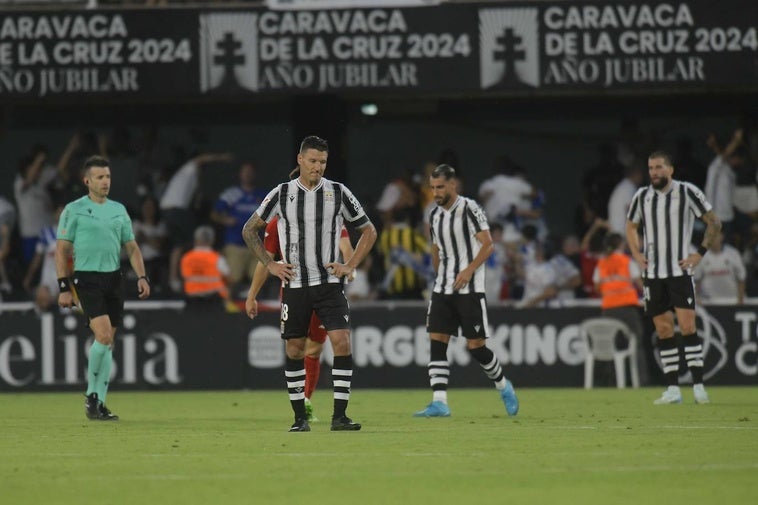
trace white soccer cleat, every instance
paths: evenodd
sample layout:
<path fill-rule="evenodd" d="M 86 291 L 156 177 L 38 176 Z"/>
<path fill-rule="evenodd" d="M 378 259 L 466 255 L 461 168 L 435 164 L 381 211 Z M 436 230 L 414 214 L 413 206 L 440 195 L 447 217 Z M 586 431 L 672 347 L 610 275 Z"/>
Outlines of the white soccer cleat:
<path fill-rule="evenodd" d="M 705 389 L 703 384 L 695 384 L 693 387 L 694 399 L 696 404 L 706 404 L 710 403 L 709 397 Z"/>
<path fill-rule="evenodd" d="M 661 397 L 652 402 L 656 405 L 673 404 L 677 404 L 682 403 L 682 398 L 680 388 L 677 386 L 669 386 L 663 393 Z"/>

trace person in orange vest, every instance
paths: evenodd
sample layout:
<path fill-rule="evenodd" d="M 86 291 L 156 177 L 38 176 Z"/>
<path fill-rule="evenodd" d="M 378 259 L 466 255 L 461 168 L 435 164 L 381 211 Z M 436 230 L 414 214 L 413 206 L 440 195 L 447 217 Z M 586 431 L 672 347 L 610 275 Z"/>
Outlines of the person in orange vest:
<path fill-rule="evenodd" d="M 643 329 L 640 313 L 639 294 L 643 287 L 640 270 L 637 264 L 624 250 L 624 239 L 619 233 L 611 233 L 604 238 L 604 255 L 599 259 L 593 274 L 593 279 L 597 293 L 601 294 L 601 305 L 603 317 L 614 318 L 626 324 L 637 339 L 638 352 L 637 353 L 641 384 L 647 384 L 647 361 L 642 341 L 643 337 Z"/>
<path fill-rule="evenodd" d="M 229 267 L 224 257 L 213 249 L 213 245 L 215 238 L 214 230 L 209 226 L 199 226 L 194 233 L 194 248 L 184 254 L 180 261 L 180 269 L 184 284 L 184 293 L 189 307 L 201 309 L 223 310 L 229 295 L 227 287 L 227 278 L 229 274 Z"/>

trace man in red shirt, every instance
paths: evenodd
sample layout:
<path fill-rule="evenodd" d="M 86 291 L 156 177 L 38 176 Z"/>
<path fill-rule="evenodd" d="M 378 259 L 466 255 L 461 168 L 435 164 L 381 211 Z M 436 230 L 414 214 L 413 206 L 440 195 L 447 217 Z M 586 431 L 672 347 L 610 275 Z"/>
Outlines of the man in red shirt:
<path fill-rule="evenodd" d="M 305 400 L 306 412 L 309 422 L 319 421 L 313 414 L 313 409 L 311 401 L 311 396 L 317 385 L 320 373 L 320 358 L 324 344 L 327 338 L 327 332 L 314 310 L 311 318 L 306 340 L 305 357 L 305 369 L 306 373 L 305 386 Z M 258 261 L 246 301 L 246 313 L 252 320 L 258 313 L 258 305 L 256 299 L 269 273 L 267 269 L 262 263 Z M 266 226 L 264 237 L 264 247 L 270 256 L 275 260 L 281 259 L 280 241 L 277 229 L 278 218 L 274 218 Z M 344 258 L 349 258 L 354 254 L 347 230 L 343 226 L 340 239 L 340 251 Z M 348 277 L 348 281 L 352 281 L 354 273 Z"/>

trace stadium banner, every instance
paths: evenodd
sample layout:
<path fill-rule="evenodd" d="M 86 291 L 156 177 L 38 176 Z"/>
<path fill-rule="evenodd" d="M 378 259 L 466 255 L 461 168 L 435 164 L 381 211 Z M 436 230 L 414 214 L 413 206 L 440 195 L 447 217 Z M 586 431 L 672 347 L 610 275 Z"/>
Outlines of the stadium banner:
<path fill-rule="evenodd" d="M 117 390 L 283 389 L 284 347 L 279 335 L 278 312 L 265 312 L 252 321 L 242 314 L 201 314 L 168 309 L 148 310 L 128 310 L 116 340 L 112 383 Z M 519 310 L 497 307 L 490 310 L 491 335 L 488 344 L 504 364 L 506 373 L 519 387 L 581 387 L 586 349 L 579 332 L 581 320 L 599 315 L 599 309 L 588 307 Z M 38 315 L 33 311 L 5 311 L 0 318 L 0 391 L 81 390 L 86 384 L 87 354 L 92 338 L 79 315 Z M 425 305 L 416 306 L 353 308 L 353 358 L 355 365 L 353 388 L 428 388 L 429 341 L 424 327 Z M 698 308 L 698 332 L 704 339 L 706 383 L 725 385 L 758 384 L 758 315 L 754 306 Z M 453 338 L 450 345 L 451 387 L 489 387 L 489 382 L 466 350 L 464 338 Z M 320 388 L 331 390 L 329 372 L 323 373 Z M 659 369 L 652 358 L 654 383 L 662 382 Z M 653 332 L 648 328 L 644 344 L 650 354 Z M 327 343 L 323 357 L 327 367 L 333 357 Z M 609 376 L 598 385 L 616 384 L 608 366 Z"/>
<path fill-rule="evenodd" d="M 0 100 L 18 96 L 33 99 L 79 99 L 88 97 L 161 99 L 224 98 L 288 93 L 311 94 L 317 93 L 390 92 L 394 94 L 539 93 L 642 90 L 668 92 L 716 88 L 755 89 L 758 73 L 756 64 L 758 3 L 739 0 L 636 1 L 452 3 L 414 7 L 382 7 L 287 10 L 259 8 L 212 10 L 178 9 L 0 12 Z"/>

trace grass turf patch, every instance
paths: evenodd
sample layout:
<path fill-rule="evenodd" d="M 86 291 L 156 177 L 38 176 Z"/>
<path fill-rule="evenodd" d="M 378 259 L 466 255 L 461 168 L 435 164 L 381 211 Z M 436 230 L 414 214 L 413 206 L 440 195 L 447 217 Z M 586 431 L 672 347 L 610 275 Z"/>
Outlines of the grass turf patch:
<path fill-rule="evenodd" d="M 450 389 L 451 418 L 419 419 L 410 416 L 431 401 L 428 390 L 354 390 L 348 414 L 363 425 L 363 431 L 330 433 L 331 392 L 323 389 L 314 394 L 315 413 L 322 419 L 308 433 L 286 433 L 293 419 L 285 391 L 264 392 L 110 393 L 107 404 L 122 419 L 117 424 L 85 420 L 82 394 L 1 394 L 0 399 L 0 499 L 3 504 L 78 504 L 91 501 L 107 504 L 324 503 L 369 504 L 417 503 L 421 504 L 510 503 L 632 504 L 649 503 L 681 504 L 752 503 L 758 492 L 758 388 L 712 387 L 710 405 L 694 405 L 690 388 L 683 388 L 684 405 L 652 406 L 661 389 L 620 390 L 518 389 L 522 412 L 509 419 L 495 389 Z"/>

